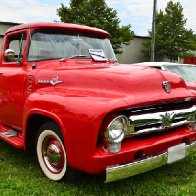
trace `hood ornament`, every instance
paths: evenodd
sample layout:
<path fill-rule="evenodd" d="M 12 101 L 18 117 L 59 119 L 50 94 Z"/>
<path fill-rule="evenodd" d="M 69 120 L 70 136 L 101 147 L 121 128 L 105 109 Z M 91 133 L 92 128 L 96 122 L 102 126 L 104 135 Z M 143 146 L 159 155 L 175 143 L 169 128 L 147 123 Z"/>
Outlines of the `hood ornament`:
<path fill-rule="evenodd" d="M 45 84 L 50 84 L 54 86 L 58 84 L 64 82 L 60 80 L 59 81 L 58 76 L 54 75 L 56 76 L 53 76 L 51 80 L 38 80 L 38 83 Z"/>
<path fill-rule="evenodd" d="M 169 81 L 166 80 L 165 82 L 164 80 L 162 84 L 165 91 L 165 92 L 170 93 L 171 91 L 171 86 L 169 82 Z"/>

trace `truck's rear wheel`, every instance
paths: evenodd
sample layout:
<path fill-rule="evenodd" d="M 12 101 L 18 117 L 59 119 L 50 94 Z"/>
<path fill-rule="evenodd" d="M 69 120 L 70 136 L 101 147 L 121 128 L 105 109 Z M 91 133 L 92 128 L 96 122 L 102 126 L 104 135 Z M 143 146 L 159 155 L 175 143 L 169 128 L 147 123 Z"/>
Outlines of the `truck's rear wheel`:
<path fill-rule="evenodd" d="M 57 181 L 63 179 L 65 176 L 67 168 L 67 162 L 66 153 L 62 137 L 60 131 L 58 127 L 55 123 L 51 122 L 45 124 L 40 128 L 37 139 L 37 153 L 38 161 L 42 170 L 44 173 L 49 179 Z"/>

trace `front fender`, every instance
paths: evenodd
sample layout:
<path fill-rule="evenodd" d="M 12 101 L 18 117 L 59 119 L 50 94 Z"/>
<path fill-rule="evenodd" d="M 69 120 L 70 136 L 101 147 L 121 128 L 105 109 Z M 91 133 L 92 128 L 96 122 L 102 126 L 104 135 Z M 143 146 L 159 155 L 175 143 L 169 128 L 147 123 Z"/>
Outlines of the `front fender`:
<path fill-rule="evenodd" d="M 45 116 L 54 120 L 60 127 L 64 138 L 68 159 L 69 163 L 74 167 L 76 162 L 81 162 L 85 156 L 89 157 L 93 154 L 96 148 L 97 139 L 100 126 L 103 119 L 108 113 L 112 112 L 117 109 L 127 107 L 126 103 L 120 99 L 116 99 L 108 97 L 94 96 L 87 94 L 85 96 L 80 93 L 76 94 L 69 92 L 69 94 L 63 93 L 63 89 L 56 89 L 52 91 L 48 88 L 49 89 L 40 89 L 30 95 L 27 99 L 25 103 L 23 130 L 24 130 L 24 136 L 26 136 L 26 128 L 29 117 L 34 114 L 39 114 Z"/>

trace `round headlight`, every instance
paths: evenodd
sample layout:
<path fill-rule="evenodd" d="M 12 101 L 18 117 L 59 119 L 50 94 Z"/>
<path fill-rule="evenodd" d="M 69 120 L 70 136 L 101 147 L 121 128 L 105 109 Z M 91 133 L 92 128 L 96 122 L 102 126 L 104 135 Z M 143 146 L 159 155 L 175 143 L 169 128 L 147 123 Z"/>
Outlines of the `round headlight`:
<path fill-rule="evenodd" d="M 105 137 L 107 138 L 109 142 L 113 143 L 117 143 L 121 142 L 124 138 L 127 131 L 128 124 L 128 120 L 126 116 L 121 116 L 123 115 L 119 116 L 112 120 L 112 122 L 108 125 L 107 130 Z"/>

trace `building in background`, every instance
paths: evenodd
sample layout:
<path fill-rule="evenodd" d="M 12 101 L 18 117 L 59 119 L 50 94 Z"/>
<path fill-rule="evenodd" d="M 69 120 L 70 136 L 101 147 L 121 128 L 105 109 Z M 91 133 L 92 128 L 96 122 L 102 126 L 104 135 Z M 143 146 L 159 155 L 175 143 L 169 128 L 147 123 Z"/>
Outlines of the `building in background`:
<path fill-rule="evenodd" d="M 19 25 L 19 23 L 9 22 L 1 22 L 0 20 L 0 50 L 1 52 L 3 40 L 5 33 L 9 28 L 14 26 Z"/>
<path fill-rule="evenodd" d="M 141 62 L 150 61 L 150 57 L 148 58 L 144 57 L 143 52 L 142 54 L 141 50 L 143 47 L 143 42 L 149 39 L 150 39 L 150 37 L 144 36 L 134 36 L 133 40 L 131 40 L 130 44 L 122 46 L 122 54 L 118 54 L 117 57 L 118 61 L 121 63 L 127 64 L 132 63 L 137 63 Z"/>
<path fill-rule="evenodd" d="M 186 64 L 195 64 L 196 66 L 196 57 L 184 57 L 183 59 L 183 63 Z M 195 54 L 195 56 L 196 56 L 196 55 Z"/>

